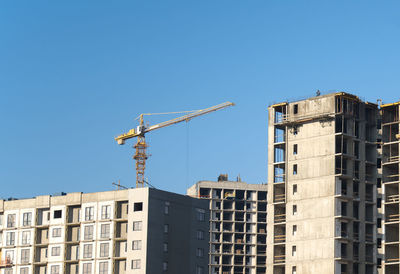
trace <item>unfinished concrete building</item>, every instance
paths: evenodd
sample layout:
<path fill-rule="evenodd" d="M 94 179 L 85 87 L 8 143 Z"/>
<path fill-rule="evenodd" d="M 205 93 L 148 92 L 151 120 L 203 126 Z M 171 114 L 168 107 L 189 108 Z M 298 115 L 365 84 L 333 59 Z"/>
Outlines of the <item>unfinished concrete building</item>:
<path fill-rule="evenodd" d="M 267 273 L 273 274 L 286 273 L 298 274 L 313 273 L 377 273 L 377 229 L 376 225 L 377 215 L 377 128 L 378 108 L 376 104 L 361 101 L 358 97 L 345 93 L 333 93 L 327 95 L 319 96 L 296 102 L 275 104 L 269 107 L 268 146 L 268 183 L 267 238 Z M 389 174 L 398 174 L 398 166 Z"/>
<path fill-rule="evenodd" d="M 399 238 L 400 232 L 399 226 L 400 220 L 399 207 L 400 203 L 399 196 L 399 185 L 400 179 L 399 166 L 400 162 L 399 153 L 399 145 L 400 135 L 399 126 L 400 122 L 399 115 L 400 102 L 396 103 L 381 105 L 381 110 L 382 124 L 381 128 L 382 136 L 382 168 L 383 198 L 383 211 L 384 215 L 383 230 L 384 235 L 383 248 L 384 256 L 383 267 L 386 274 L 400 273 L 400 257 L 399 253 L 400 247 L 400 242 Z"/>
<path fill-rule="evenodd" d="M 266 254 L 267 248 L 266 244 L 267 208 L 267 194 L 266 185 L 247 184 L 243 182 L 229 181 L 226 175 L 220 175 L 218 182 L 208 181 L 201 181 L 191 187 L 187 191 L 188 195 L 207 200 L 209 202 L 210 216 L 210 235 L 209 258 L 209 274 L 227 274 L 240 273 L 245 274 L 266 273 Z"/>
<path fill-rule="evenodd" d="M 208 249 L 208 219 L 209 215 L 208 202 L 181 195 L 148 188 L 132 189 L 84 194 L 74 193 L 57 196 L 40 196 L 30 199 L 0 201 L 0 248 L 2 260 L 8 259 L 10 263 L 7 267 L 1 270 L 1 274 L 88 274 L 157 273 L 206 274 L 208 266 L 208 258 L 205 254 Z"/>

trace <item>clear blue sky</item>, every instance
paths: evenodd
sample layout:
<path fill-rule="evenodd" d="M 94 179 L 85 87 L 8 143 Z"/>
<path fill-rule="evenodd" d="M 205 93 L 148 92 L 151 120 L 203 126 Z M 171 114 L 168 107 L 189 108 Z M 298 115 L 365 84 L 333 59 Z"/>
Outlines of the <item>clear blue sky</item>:
<path fill-rule="evenodd" d="M 270 0 L 154 1 L 36 1 L 1 1 L 0 6 L 0 166 L 1 197 L 28 197 L 36 195 L 78 191 L 90 192 L 114 189 L 111 183 L 119 179 L 123 185 L 134 186 L 135 182 L 132 142 L 120 147 L 112 138 L 136 126 L 135 116 L 144 112 L 163 112 L 204 108 L 226 101 L 236 102 L 235 107 L 224 110 L 148 134 L 150 154 L 146 176 L 158 188 L 181 193 L 198 180 L 215 180 L 220 173 L 228 173 L 233 180 L 239 173 L 243 180 L 252 183 L 267 182 L 267 106 L 273 102 L 310 96 L 318 89 L 322 91 L 348 91 L 376 103 L 377 97 L 386 101 L 399 100 L 400 22 L 398 1 L 274 1 Z M 156 123 L 172 117 L 151 117 L 149 123 Z"/>

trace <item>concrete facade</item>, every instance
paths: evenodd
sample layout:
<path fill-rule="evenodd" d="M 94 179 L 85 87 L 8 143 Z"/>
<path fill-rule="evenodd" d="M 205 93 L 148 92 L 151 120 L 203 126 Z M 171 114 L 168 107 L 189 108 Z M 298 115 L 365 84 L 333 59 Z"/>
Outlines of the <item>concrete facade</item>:
<path fill-rule="evenodd" d="M 105 274 L 118 273 L 194 273 L 199 274 L 206 273 L 208 265 L 208 256 L 201 256 L 200 250 L 208 250 L 208 224 L 204 219 L 209 217 L 208 202 L 185 196 L 149 188 L 132 189 L 84 194 L 80 193 L 72 193 L 60 196 L 41 196 L 31 199 L 0 201 L 0 241 L 1 259 L 10 258 L 12 262 L 12 267 L 1 269 L 2 274 L 42 274 L 80 273 L 84 274 L 95 273 Z"/>
<path fill-rule="evenodd" d="M 201 181 L 191 187 L 187 190 L 187 194 L 193 197 L 197 197 L 208 201 L 210 212 L 210 217 L 209 221 L 210 225 L 209 265 L 208 273 L 217 274 L 227 274 L 240 273 L 245 274 L 266 273 L 266 239 L 267 235 L 266 226 L 267 216 L 266 212 L 267 202 L 267 192 L 266 185 L 249 184 L 242 182 L 236 182 L 228 181 L 228 177 L 220 176 L 219 182 L 207 181 Z"/>
<path fill-rule="evenodd" d="M 377 157 L 376 145 L 377 133 L 376 123 L 378 115 L 377 105 L 363 102 L 355 96 L 344 93 L 335 93 L 290 103 L 281 103 L 269 107 L 268 144 L 268 202 L 267 273 L 377 273 L 376 227 L 377 209 L 376 205 Z"/>

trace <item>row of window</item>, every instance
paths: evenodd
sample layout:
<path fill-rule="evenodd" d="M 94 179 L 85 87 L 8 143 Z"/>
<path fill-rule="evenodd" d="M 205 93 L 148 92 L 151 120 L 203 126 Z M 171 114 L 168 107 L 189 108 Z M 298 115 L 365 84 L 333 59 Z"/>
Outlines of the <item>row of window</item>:
<path fill-rule="evenodd" d="M 110 224 L 101 224 L 100 231 L 100 238 L 110 238 Z M 93 240 L 93 233 L 94 227 L 93 225 L 89 225 L 84 227 L 84 240 Z M 23 245 L 30 244 L 31 236 L 31 231 L 22 231 L 21 236 L 21 244 Z M 7 232 L 6 235 L 6 245 L 9 246 L 14 246 L 15 244 L 15 232 L 11 231 L 13 232 Z M 53 228 L 52 233 L 52 237 L 55 238 L 61 237 L 62 228 Z M 79 239 L 79 234 L 78 237 Z"/>
<path fill-rule="evenodd" d="M 99 265 L 98 273 L 101 274 L 108 274 L 109 264 L 108 262 L 100 262 Z M 82 268 L 82 274 L 92 274 L 92 264 L 90 263 L 83 263 Z M 58 265 L 52 265 L 50 268 L 50 274 L 59 274 L 60 272 L 60 266 Z M 28 274 L 29 272 L 29 268 L 27 267 L 22 267 L 21 266 L 19 274 Z M 4 269 L 4 274 L 13 274 L 13 269 Z"/>
<path fill-rule="evenodd" d="M 111 206 L 109 205 L 103 205 L 101 209 L 101 219 L 110 219 L 111 217 Z M 32 224 L 32 212 L 24 212 L 22 218 L 23 216 L 22 226 L 26 227 L 27 226 L 31 226 Z M 85 221 L 89 221 L 94 220 L 94 208 L 95 207 L 91 206 L 85 208 L 85 214 L 84 219 Z M 16 214 L 8 214 L 7 217 L 7 228 L 11 228 L 16 227 Z M 62 218 L 62 210 L 54 210 L 53 215 L 53 219 L 58 219 Z M 0 225 L 1 223 L 1 217 L 0 219 Z M 49 216 L 48 219 L 49 221 Z"/>

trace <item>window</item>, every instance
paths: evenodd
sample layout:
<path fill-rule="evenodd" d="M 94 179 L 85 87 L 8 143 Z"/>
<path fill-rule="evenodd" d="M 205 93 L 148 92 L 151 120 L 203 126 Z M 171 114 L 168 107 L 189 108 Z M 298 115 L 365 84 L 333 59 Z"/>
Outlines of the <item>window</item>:
<path fill-rule="evenodd" d="M 83 273 L 81 274 L 92 274 L 92 264 L 90 263 L 84 263 L 83 266 Z"/>
<path fill-rule="evenodd" d="M 292 235 L 295 236 L 297 232 L 297 225 L 293 225 L 292 230 Z"/>
<path fill-rule="evenodd" d="M 109 205 L 103 205 L 101 211 L 101 219 L 110 219 L 111 217 L 111 206 Z"/>
<path fill-rule="evenodd" d="M 101 243 L 100 246 L 100 257 L 108 257 L 109 255 L 109 243 Z"/>
<path fill-rule="evenodd" d="M 203 240 L 204 238 L 204 231 L 200 230 L 197 230 L 197 239 L 199 240 Z"/>
<path fill-rule="evenodd" d="M 31 232 L 29 231 L 23 231 L 22 234 L 22 239 L 21 244 L 23 245 L 30 244 L 30 238 Z"/>
<path fill-rule="evenodd" d="M 101 233 L 100 237 L 103 238 L 109 238 L 110 236 L 110 224 L 102 224 L 101 227 Z"/>
<path fill-rule="evenodd" d="M 85 244 L 83 247 L 83 258 L 91 258 L 92 256 L 92 244 Z"/>
<path fill-rule="evenodd" d="M 298 104 L 295 104 L 293 109 L 293 113 L 296 114 L 298 114 Z"/>
<path fill-rule="evenodd" d="M 62 218 L 62 210 L 54 210 L 53 217 L 54 219 L 58 219 Z"/>
<path fill-rule="evenodd" d="M 164 224 L 164 233 L 168 233 L 169 231 L 169 225 L 168 224 Z"/>
<path fill-rule="evenodd" d="M 9 246 L 15 245 L 15 232 L 7 232 L 6 237 L 6 245 Z"/>
<path fill-rule="evenodd" d="M 197 266 L 196 269 L 196 274 L 204 274 L 204 268 L 201 266 Z"/>
<path fill-rule="evenodd" d="M 294 125 L 293 129 L 292 133 L 293 131 L 293 135 L 297 135 L 298 133 L 298 128 L 295 126 Z"/>
<path fill-rule="evenodd" d="M 292 256 L 295 256 L 296 254 L 296 246 L 292 246 Z"/>
<path fill-rule="evenodd" d="M 7 228 L 11 228 L 16 226 L 15 225 L 16 214 L 8 214 L 7 217 Z"/>
<path fill-rule="evenodd" d="M 293 167 L 293 175 L 297 175 L 297 164 L 294 164 Z"/>
<path fill-rule="evenodd" d="M 60 272 L 60 266 L 58 265 L 54 265 L 52 266 L 51 267 L 51 274 L 59 274 Z"/>
<path fill-rule="evenodd" d="M 197 209 L 197 220 L 200 221 L 205 221 L 205 210 L 203 209 Z"/>
<path fill-rule="evenodd" d="M 21 262 L 22 264 L 29 263 L 30 251 L 30 249 L 22 249 L 21 252 Z"/>
<path fill-rule="evenodd" d="M 293 146 L 293 155 L 297 155 L 298 150 L 298 146 L 299 145 L 295 144 Z"/>
<path fill-rule="evenodd" d="M 27 213 L 23 213 L 23 226 L 31 226 L 32 217 L 32 213 L 30 212 L 25 212 Z"/>
<path fill-rule="evenodd" d="M 163 271 L 167 271 L 168 269 L 168 262 L 163 262 Z"/>
<path fill-rule="evenodd" d="M 293 205 L 293 215 L 297 215 L 297 205 Z"/>
<path fill-rule="evenodd" d="M 196 255 L 198 257 L 204 257 L 204 249 L 202 248 L 197 248 Z"/>
<path fill-rule="evenodd" d="M 5 253 L 5 257 L 10 259 L 13 263 L 14 259 L 14 251 L 12 250 L 7 251 Z"/>
<path fill-rule="evenodd" d="M 141 240 L 136 240 L 132 241 L 132 250 L 140 250 L 141 248 Z"/>
<path fill-rule="evenodd" d="M 13 274 L 13 269 L 7 268 L 9 269 L 5 269 L 4 271 L 4 274 Z"/>
<path fill-rule="evenodd" d="M 294 184 L 293 187 L 293 195 L 297 193 L 297 184 Z"/>
<path fill-rule="evenodd" d="M 164 252 L 168 252 L 168 243 L 164 243 L 163 246 L 163 248 Z"/>
<path fill-rule="evenodd" d="M 108 274 L 108 262 L 100 262 L 99 265 L 99 274 Z"/>
<path fill-rule="evenodd" d="M 93 238 L 93 225 L 88 225 L 90 226 L 85 226 L 84 229 L 84 240 L 92 240 Z"/>
<path fill-rule="evenodd" d="M 141 202 L 137 202 L 139 203 L 134 203 L 134 209 L 135 213 L 137 211 L 142 211 L 143 209 L 143 203 Z"/>
<path fill-rule="evenodd" d="M 86 207 L 85 210 L 85 221 L 90 221 L 94 219 L 94 208 L 92 207 Z"/>
<path fill-rule="evenodd" d="M 132 260 L 131 263 L 131 269 L 140 269 L 141 265 L 141 263 L 140 259 L 135 259 L 137 260 Z"/>
<path fill-rule="evenodd" d="M 169 209 L 170 203 L 169 202 L 165 202 L 164 213 L 168 215 L 169 213 Z"/>
<path fill-rule="evenodd" d="M 297 273 L 296 268 L 296 266 L 293 266 L 292 269 L 292 274 L 296 274 Z"/>
<path fill-rule="evenodd" d="M 20 270 L 20 274 L 29 274 L 29 268 L 27 267 L 21 267 Z"/>
<path fill-rule="evenodd" d="M 52 237 L 54 238 L 61 237 L 61 228 L 54 228 L 52 231 Z"/>
<path fill-rule="evenodd" d="M 51 255 L 54 256 L 60 256 L 60 249 L 61 251 L 60 247 L 52 247 Z"/>
<path fill-rule="evenodd" d="M 142 222 L 140 221 L 136 221 L 134 222 L 133 223 L 133 231 L 141 231 L 142 229 Z"/>

